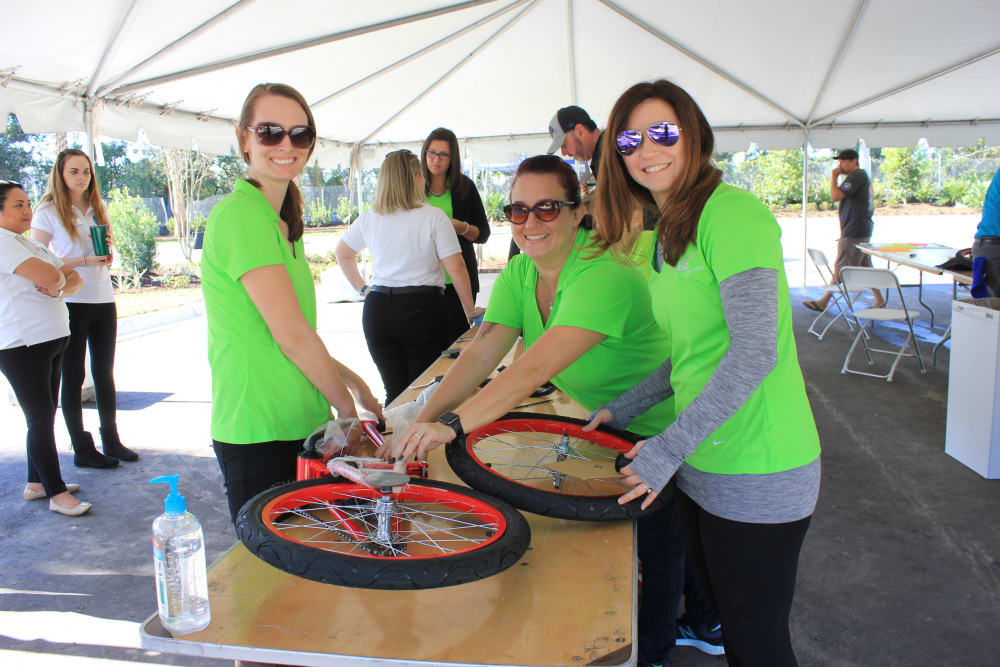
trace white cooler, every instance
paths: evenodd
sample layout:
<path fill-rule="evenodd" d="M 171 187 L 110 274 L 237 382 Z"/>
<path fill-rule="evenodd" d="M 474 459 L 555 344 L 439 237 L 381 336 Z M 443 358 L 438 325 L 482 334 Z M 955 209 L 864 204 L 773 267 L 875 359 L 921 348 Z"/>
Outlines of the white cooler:
<path fill-rule="evenodd" d="M 1000 298 L 954 300 L 952 307 L 952 332 L 949 375 L 945 452 L 987 479 L 1000 479 Z"/>

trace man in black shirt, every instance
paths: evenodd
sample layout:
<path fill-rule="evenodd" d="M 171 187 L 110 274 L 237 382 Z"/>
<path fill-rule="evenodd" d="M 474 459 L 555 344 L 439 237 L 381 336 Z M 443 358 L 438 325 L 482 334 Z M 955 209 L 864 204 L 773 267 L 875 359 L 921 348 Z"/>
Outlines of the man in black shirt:
<path fill-rule="evenodd" d="M 546 153 L 553 154 L 558 148 L 563 156 L 572 157 L 579 162 L 589 162 L 590 172 L 595 180 L 600 160 L 603 132 L 597 129 L 596 124 L 585 110 L 577 106 L 568 106 L 559 109 L 550 121 L 549 130 L 552 141 Z M 585 180 L 584 194 L 587 194 L 587 184 Z"/>
<path fill-rule="evenodd" d="M 839 215 L 841 231 L 834 268 L 834 278 L 839 281 L 841 268 L 845 266 L 872 266 L 871 258 L 856 248 L 857 244 L 869 242 L 872 235 L 874 207 L 870 180 L 867 174 L 858 164 L 859 154 L 854 149 L 847 149 L 839 152 L 834 159 L 840 163 L 831 173 L 831 199 L 839 204 Z M 824 310 L 831 296 L 829 292 L 816 301 L 807 301 L 802 304 L 811 310 L 820 311 Z M 882 307 L 885 303 L 880 291 L 872 289 L 874 298 L 873 307 Z M 840 175 L 846 176 L 838 185 Z"/>

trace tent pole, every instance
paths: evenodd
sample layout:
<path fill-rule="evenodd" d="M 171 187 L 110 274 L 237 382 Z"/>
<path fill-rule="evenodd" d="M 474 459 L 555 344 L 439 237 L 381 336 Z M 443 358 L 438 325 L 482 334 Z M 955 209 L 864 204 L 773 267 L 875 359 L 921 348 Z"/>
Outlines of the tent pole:
<path fill-rule="evenodd" d="M 577 92 L 576 79 L 575 56 L 574 31 L 573 16 L 573 0 L 566 0 L 567 8 L 567 28 L 568 50 L 569 81 L 570 85 L 570 100 L 573 105 L 577 105 Z"/>
<path fill-rule="evenodd" d="M 803 235 L 803 255 L 802 253 L 803 271 L 802 286 L 805 287 L 807 282 L 806 276 L 807 272 L 808 240 L 808 217 L 807 213 L 808 205 L 809 184 L 808 179 L 808 171 L 809 163 L 808 158 L 809 136 L 808 127 L 803 129 L 802 160 L 802 167 L 803 171 L 802 182 L 802 213 Z"/>

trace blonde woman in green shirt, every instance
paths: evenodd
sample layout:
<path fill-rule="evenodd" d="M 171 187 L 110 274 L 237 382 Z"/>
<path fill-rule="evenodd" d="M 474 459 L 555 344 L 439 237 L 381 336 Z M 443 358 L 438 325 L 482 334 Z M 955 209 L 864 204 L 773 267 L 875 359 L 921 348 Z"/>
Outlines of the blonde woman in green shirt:
<path fill-rule="evenodd" d="M 296 457 L 304 440 L 315 428 L 329 419 L 331 404 L 340 418 L 357 416 L 355 401 L 364 409 L 381 416 L 380 406 L 361 377 L 331 357 L 317 333 L 315 287 L 304 255 L 301 197 L 293 179 L 300 174 L 313 150 L 316 135 L 314 118 L 302 95 L 287 85 L 270 83 L 257 85 L 245 100 L 236 134 L 249 175 L 236 183 L 235 192 L 216 205 L 208 220 L 201 266 L 208 332 L 208 353 L 212 376 L 212 436 L 233 521 L 246 500 L 277 483 L 294 480 Z"/>
<path fill-rule="evenodd" d="M 620 424 L 644 404 L 674 395 L 678 419 L 626 455 L 634 461 L 622 470 L 632 488 L 619 502 L 651 502 L 673 477 L 677 479 L 678 505 L 690 555 L 702 583 L 720 612 L 726 656 L 731 665 L 795 666 L 788 625 L 801 546 L 819 493 L 820 445 L 797 357 L 778 225 L 771 212 L 750 194 L 721 182 L 721 173 L 711 163 L 715 138 L 699 107 L 684 90 L 665 80 L 632 86 L 614 104 L 606 130 L 616 149 L 603 152 L 597 194 L 598 229 L 607 248 L 620 241 L 636 204 L 661 212 L 649 274 L 653 311 L 659 325 L 671 334 L 672 356 L 664 365 L 622 397 L 596 412 L 594 423 Z"/>

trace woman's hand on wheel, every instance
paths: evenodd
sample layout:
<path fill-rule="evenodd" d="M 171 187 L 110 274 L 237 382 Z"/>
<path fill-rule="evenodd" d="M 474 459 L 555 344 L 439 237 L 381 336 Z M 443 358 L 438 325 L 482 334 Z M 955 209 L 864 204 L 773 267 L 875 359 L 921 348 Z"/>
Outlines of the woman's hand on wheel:
<path fill-rule="evenodd" d="M 654 490 L 633 471 L 629 465 L 622 468 L 620 473 L 623 477 L 623 482 L 633 488 L 618 498 L 618 503 L 623 505 L 637 498 L 645 498 L 641 504 L 641 509 L 646 509 L 654 502 L 657 497 L 659 492 Z M 625 453 L 625 457 L 631 460 L 636 456 L 646 441 L 639 441 L 630 451 Z M 596 415 L 595 421 L 600 416 Z"/>
<path fill-rule="evenodd" d="M 593 431 L 601 425 L 606 423 L 610 423 L 613 419 L 613 416 L 610 410 L 606 408 L 601 408 L 596 412 L 591 420 L 581 429 L 586 432 Z"/>
<path fill-rule="evenodd" d="M 370 391 L 360 392 L 358 398 L 358 402 L 362 410 L 369 412 L 377 418 L 377 420 L 385 421 L 382 404 L 378 401 Z"/>
<path fill-rule="evenodd" d="M 455 432 L 449 427 L 437 422 L 417 422 L 407 427 L 401 436 L 394 438 L 393 447 L 394 456 L 398 459 L 408 460 L 414 457 L 421 459 L 425 457 L 428 452 L 442 445 L 452 441 L 455 437 Z"/>

